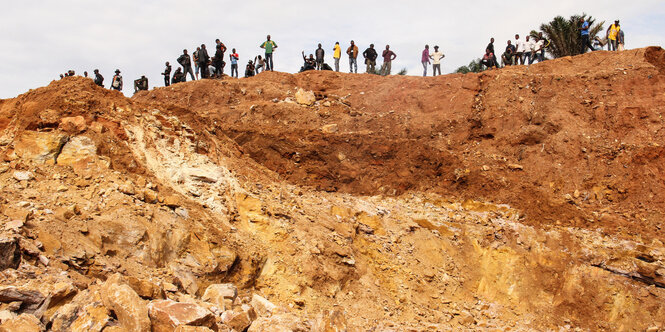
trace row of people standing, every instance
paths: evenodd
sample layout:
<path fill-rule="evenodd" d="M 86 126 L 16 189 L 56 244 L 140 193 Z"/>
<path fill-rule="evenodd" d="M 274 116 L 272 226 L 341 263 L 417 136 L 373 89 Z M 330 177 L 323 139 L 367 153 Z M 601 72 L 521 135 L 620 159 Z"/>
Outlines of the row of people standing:
<path fill-rule="evenodd" d="M 370 45 L 362 54 L 366 67 L 366 73 L 377 73 L 376 68 L 376 61 L 378 57 L 378 54 L 372 43 Z M 349 47 L 345 50 L 349 60 L 349 73 L 357 73 L 358 63 L 357 65 L 358 56 L 360 55 L 358 46 L 355 44 L 354 40 L 351 40 Z M 396 58 L 396 54 L 391 50 L 389 45 L 386 46 L 382 53 L 383 63 L 378 73 L 384 75 L 390 75 L 392 61 Z M 338 73 L 340 70 L 340 60 L 342 56 L 342 49 L 338 41 L 336 42 L 333 48 L 334 70 Z M 315 51 L 316 57 L 316 69 L 319 70 L 323 69 L 325 52 L 320 43 Z"/>

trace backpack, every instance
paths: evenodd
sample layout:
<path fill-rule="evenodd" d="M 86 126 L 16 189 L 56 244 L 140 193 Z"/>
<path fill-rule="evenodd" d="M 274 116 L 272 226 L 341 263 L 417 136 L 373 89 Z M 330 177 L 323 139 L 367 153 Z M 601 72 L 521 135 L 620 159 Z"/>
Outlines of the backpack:
<path fill-rule="evenodd" d="M 113 78 L 112 87 L 117 88 L 119 88 L 120 84 L 120 77 L 117 75 L 116 74 Z"/>

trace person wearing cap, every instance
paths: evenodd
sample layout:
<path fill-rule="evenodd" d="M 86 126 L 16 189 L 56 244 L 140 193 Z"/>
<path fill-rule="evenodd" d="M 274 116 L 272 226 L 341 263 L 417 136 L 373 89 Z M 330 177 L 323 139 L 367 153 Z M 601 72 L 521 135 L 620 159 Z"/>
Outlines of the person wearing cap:
<path fill-rule="evenodd" d="M 255 72 L 255 68 L 254 64 L 252 60 L 249 60 L 247 66 L 246 64 L 245 78 L 254 76 Z"/>
<path fill-rule="evenodd" d="M 335 71 L 338 72 L 339 72 L 339 63 L 341 56 L 341 48 L 338 41 L 336 43 L 333 50 L 334 51 L 333 55 L 335 66 Z"/>
<path fill-rule="evenodd" d="M 123 79 L 121 75 L 120 74 L 120 70 L 118 69 L 116 69 L 115 74 L 112 79 L 112 81 L 111 88 L 118 91 L 122 91 L 123 85 Z"/>
<path fill-rule="evenodd" d="M 104 87 L 103 83 L 104 79 L 102 75 L 100 74 L 98 69 L 94 69 L 93 73 L 95 74 L 94 83 L 99 86 L 102 87 Z"/>
<path fill-rule="evenodd" d="M 608 51 L 615 51 L 617 50 L 618 42 L 617 43 L 618 36 L 619 30 L 620 32 L 619 20 L 615 20 L 614 24 L 613 24 L 607 29 L 606 34 L 609 42 L 608 45 Z"/>
<path fill-rule="evenodd" d="M 370 47 L 366 49 L 363 53 L 363 57 L 365 58 L 366 69 L 366 73 L 375 73 L 376 59 L 379 56 L 374 48 L 374 44 L 370 44 Z"/>
<path fill-rule="evenodd" d="M 430 59 L 432 59 L 433 75 L 433 76 L 437 76 L 437 70 L 439 75 L 441 75 L 441 65 L 440 61 L 446 56 L 441 52 L 439 50 L 439 46 L 434 46 L 434 48 L 435 52 L 430 55 Z"/>

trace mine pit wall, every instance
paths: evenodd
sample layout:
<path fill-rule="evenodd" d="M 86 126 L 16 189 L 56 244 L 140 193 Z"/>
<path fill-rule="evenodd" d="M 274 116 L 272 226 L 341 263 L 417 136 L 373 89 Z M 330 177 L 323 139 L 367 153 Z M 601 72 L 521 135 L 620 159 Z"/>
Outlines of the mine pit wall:
<path fill-rule="evenodd" d="M 660 68 L 638 61 L 625 74 L 614 66 L 591 74 L 561 71 L 548 75 L 549 62 L 527 68 L 511 68 L 478 75 L 453 75 L 426 81 L 414 78 L 379 79 L 374 85 L 355 87 L 301 74 L 280 82 L 279 89 L 295 91 L 294 86 L 315 89 L 319 104 L 331 100 L 331 106 L 306 107 L 284 100 L 293 96 L 266 88 L 254 96 L 254 87 L 229 83 L 218 93 L 200 93 L 214 107 L 196 114 L 182 105 L 144 105 L 140 95 L 128 106 L 120 98 L 111 105 L 70 92 L 50 103 L 50 113 L 25 104 L 13 106 L 27 113 L 2 138 L 12 137 L 3 154 L 48 174 L 54 172 L 98 175 L 106 175 L 109 189 L 97 193 L 119 206 L 98 215 L 82 212 L 66 222 L 72 229 L 62 231 L 63 220 L 43 214 L 34 225 L 49 254 L 69 259 L 69 268 L 102 280 L 109 275 L 104 266 L 118 266 L 131 275 L 155 274 L 177 279 L 182 291 L 197 297 L 210 282 L 229 281 L 247 289 L 256 289 L 277 302 L 304 306 L 303 315 L 313 316 L 337 303 L 348 309 L 349 321 L 356 326 L 377 325 L 386 320 L 423 324 L 437 322 L 474 327 L 476 323 L 554 328 L 568 324 L 591 329 L 643 329 L 665 321 L 662 267 L 665 261 L 663 244 L 650 238 L 662 236 L 653 224 L 662 211 L 662 148 L 649 143 L 662 140 L 663 82 Z M 61 150 L 59 122 L 61 115 L 84 115 L 91 130 L 69 136 Z M 130 194 L 124 183 L 158 183 L 159 194 L 178 196 L 177 203 L 148 199 L 145 192 Z M 60 155 L 40 154 L 33 146 L 47 146 L 49 151 L 80 151 L 57 163 Z M 651 63 L 662 63 L 662 52 L 646 50 Z M 638 216 L 616 211 L 639 210 L 642 201 L 651 208 Z M 463 199 L 470 197 L 483 202 L 510 203 L 509 207 Z M 89 194 L 83 190 L 78 198 L 68 198 L 84 202 Z M 67 243 L 47 234 L 64 234 Z M 187 208 L 188 214 L 178 214 L 175 206 Z M 10 180 L 11 172 L 2 173 L 2 181 Z M 428 201 L 427 191 L 440 194 Z M 49 186 L 56 188 L 58 179 L 50 179 Z M 68 143 L 84 148 L 64 149 Z"/>

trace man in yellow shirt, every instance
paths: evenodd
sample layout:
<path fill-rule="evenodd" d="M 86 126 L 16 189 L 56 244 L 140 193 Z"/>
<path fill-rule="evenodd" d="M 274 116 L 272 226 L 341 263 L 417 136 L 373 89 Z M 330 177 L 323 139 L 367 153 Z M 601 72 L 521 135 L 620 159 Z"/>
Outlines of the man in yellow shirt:
<path fill-rule="evenodd" d="M 333 50 L 334 52 L 333 56 L 334 58 L 335 71 L 338 72 L 339 72 L 339 63 L 341 56 L 341 48 L 338 41 L 336 43 Z"/>
<path fill-rule="evenodd" d="M 614 24 L 613 24 L 609 27 L 608 28 L 606 32 L 608 40 L 609 40 L 608 47 L 608 51 L 616 51 L 618 46 L 617 39 L 620 29 L 619 20 L 616 20 Z"/>

